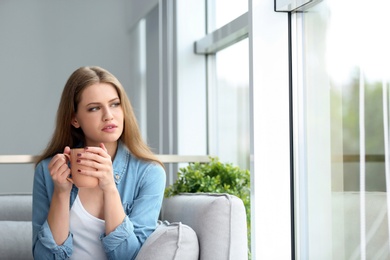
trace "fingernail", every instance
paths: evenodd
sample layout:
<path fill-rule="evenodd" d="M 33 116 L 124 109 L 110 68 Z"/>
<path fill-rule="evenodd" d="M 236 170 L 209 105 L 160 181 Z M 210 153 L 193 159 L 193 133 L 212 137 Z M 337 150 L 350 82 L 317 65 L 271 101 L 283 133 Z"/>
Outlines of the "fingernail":
<path fill-rule="evenodd" d="M 77 159 L 77 163 L 80 163 L 82 161 L 78 160 Z"/>
<path fill-rule="evenodd" d="M 81 153 L 78 153 L 77 156 L 80 157 L 81 155 Z"/>
<path fill-rule="evenodd" d="M 81 172 L 81 170 L 79 169 L 76 171 Z"/>

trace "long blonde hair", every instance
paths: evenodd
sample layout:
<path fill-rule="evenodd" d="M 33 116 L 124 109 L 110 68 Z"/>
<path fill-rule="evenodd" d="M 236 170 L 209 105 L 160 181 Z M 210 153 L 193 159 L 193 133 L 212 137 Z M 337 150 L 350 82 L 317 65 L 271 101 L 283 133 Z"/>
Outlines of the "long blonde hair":
<path fill-rule="evenodd" d="M 73 72 L 67 81 L 63 90 L 57 114 L 55 130 L 50 142 L 43 153 L 39 157 L 36 164 L 45 159 L 63 151 L 66 145 L 72 148 L 81 142 L 85 144 L 85 136 L 81 128 L 75 128 L 71 123 L 73 117 L 77 112 L 77 108 L 80 101 L 83 90 L 89 86 L 98 83 L 108 83 L 115 87 L 119 96 L 124 115 L 124 128 L 120 139 L 135 157 L 143 160 L 155 162 L 163 166 L 162 162 L 158 160 L 148 146 L 143 140 L 139 128 L 132 106 L 122 85 L 116 77 L 106 70 L 100 67 L 94 66 L 81 67 Z"/>

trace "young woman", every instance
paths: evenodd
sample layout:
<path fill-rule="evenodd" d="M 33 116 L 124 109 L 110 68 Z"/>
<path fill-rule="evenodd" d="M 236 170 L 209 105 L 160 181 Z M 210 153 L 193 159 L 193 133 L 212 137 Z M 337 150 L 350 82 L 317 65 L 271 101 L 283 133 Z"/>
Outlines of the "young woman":
<path fill-rule="evenodd" d="M 70 76 L 64 88 L 58 110 L 55 131 L 50 142 L 36 164 L 33 191 L 33 254 L 35 259 L 134 259 L 145 240 L 155 230 L 162 202 L 166 178 L 163 166 L 143 141 L 129 100 L 120 82 L 109 72 L 99 67 L 81 67 Z M 85 153 L 79 154 L 77 164 L 88 166 L 90 170 L 81 170 L 80 173 L 98 178 L 99 185 L 94 188 L 78 188 L 66 179 L 70 176 L 69 163 L 66 154 L 70 154 L 70 148 L 85 147 Z"/>

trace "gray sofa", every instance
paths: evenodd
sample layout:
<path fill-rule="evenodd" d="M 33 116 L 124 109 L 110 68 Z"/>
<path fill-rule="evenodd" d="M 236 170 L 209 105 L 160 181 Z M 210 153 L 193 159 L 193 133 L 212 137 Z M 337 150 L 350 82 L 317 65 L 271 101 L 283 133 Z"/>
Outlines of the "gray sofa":
<path fill-rule="evenodd" d="M 237 197 L 225 194 L 181 194 L 164 200 L 160 217 L 162 221 L 154 233 L 148 238 L 138 255 L 137 260 L 177 259 L 226 260 L 247 259 L 247 233 L 245 209 L 241 200 Z M 18 259 L 25 260 L 32 259 L 31 250 L 32 239 L 31 226 L 32 199 L 31 194 L 0 194 L 0 259 Z"/>

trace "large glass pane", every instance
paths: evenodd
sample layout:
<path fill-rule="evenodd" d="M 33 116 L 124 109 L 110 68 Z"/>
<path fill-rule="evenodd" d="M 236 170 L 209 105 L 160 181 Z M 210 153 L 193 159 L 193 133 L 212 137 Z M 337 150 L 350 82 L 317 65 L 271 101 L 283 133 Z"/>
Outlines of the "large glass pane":
<path fill-rule="evenodd" d="M 249 169 L 249 154 L 250 150 L 249 143 L 249 79 L 248 40 L 246 39 L 235 44 L 221 51 L 216 54 L 216 78 L 215 85 L 211 87 L 210 102 L 210 127 L 211 131 L 210 140 L 210 153 L 217 155 L 222 161 L 236 164 L 245 169 Z"/>
<path fill-rule="evenodd" d="M 210 30 L 214 30 L 219 28 L 223 26 L 233 20 L 245 13 L 248 12 L 248 1 L 238 0 L 208 0 L 209 4 L 210 14 L 208 22 Z"/>
<path fill-rule="evenodd" d="M 292 15 L 295 23 L 294 60 L 294 128 L 296 196 L 295 200 L 296 220 L 296 242 L 298 259 L 390 259 L 388 217 L 388 198 L 387 189 L 389 183 L 387 162 L 389 157 L 388 152 L 388 109 L 390 71 L 387 64 L 390 59 L 390 35 L 385 18 L 390 3 L 386 0 L 362 1 L 343 0 L 324 0 L 304 12 Z"/>

